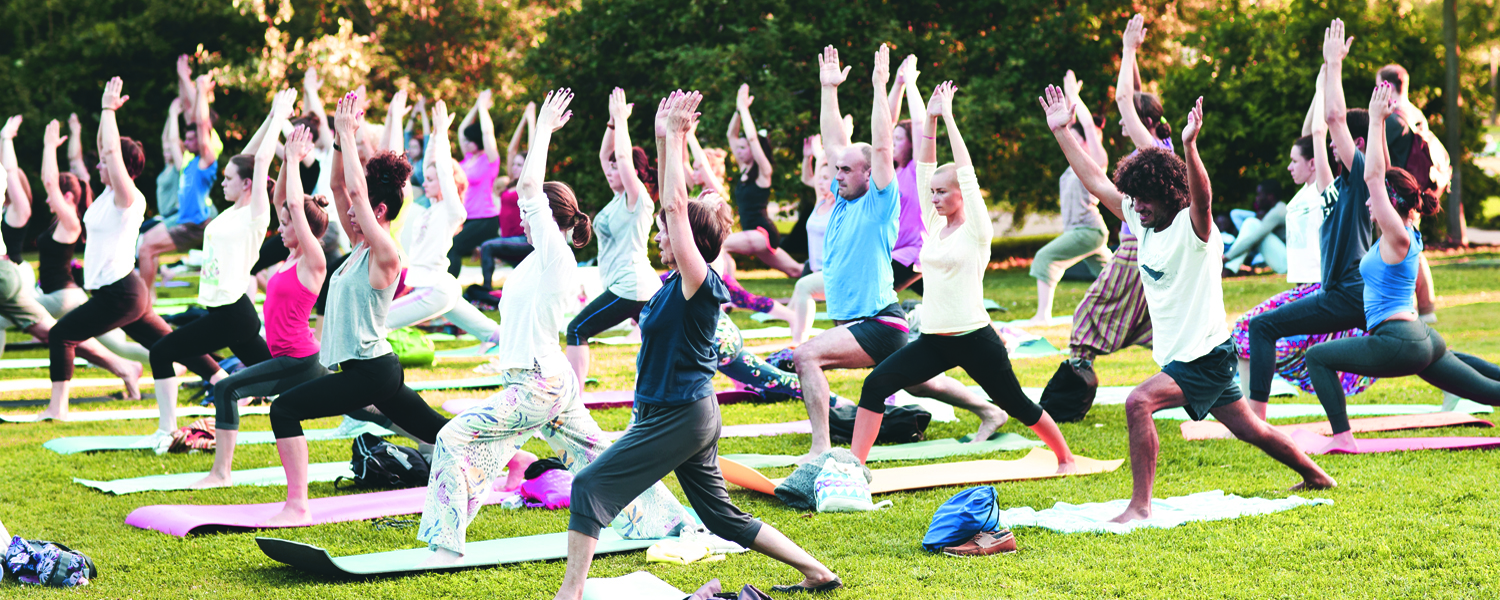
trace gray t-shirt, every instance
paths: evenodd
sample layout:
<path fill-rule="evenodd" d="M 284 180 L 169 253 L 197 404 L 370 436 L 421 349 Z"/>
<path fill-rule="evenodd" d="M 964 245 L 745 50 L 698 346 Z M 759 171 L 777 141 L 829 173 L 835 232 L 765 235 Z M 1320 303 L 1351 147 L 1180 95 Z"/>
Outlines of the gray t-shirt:
<path fill-rule="evenodd" d="M 350 257 L 331 275 L 321 341 L 320 362 L 329 368 L 348 360 L 367 360 L 390 354 L 393 350 L 386 337 L 389 332 L 385 322 L 397 285 L 395 281 L 384 290 L 374 289 L 369 283 L 370 249 L 362 243 L 353 250 Z"/>
<path fill-rule="evenodd" d="M 1061 213 L 1065 230 L 1081 228 L 1091 228 L 1104 231 L 1106 226 L 1097 206 L 1099 201 L 1089 194 L 1070 166 L 1059 179 Z"/>

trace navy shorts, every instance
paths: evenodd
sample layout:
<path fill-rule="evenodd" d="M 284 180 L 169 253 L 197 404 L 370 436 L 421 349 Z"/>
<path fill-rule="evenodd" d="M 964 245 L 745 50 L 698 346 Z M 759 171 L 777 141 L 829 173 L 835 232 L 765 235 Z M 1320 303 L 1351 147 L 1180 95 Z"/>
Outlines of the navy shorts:
<path fill-rule="evenodd" d="M 898 319 L 903 325 L 906 321 L 904 312 L 899 304 L 893 303 L 883 309 L 873 317 L 850 323 L 848 329 L 862 349 L 870 356 L 877 365 L 903 347 L 908 343 L 908 332 L 881 321 L 879 318 Z"/>
<path fill-rule="evenodd" d="M 1173 361 L 1162 368 L 1162 372 L 1170 376 L 1183 392 L 1187 414 L 1195 421 L 1200 421 L 1207 417 L 1212 409 L 1231 404 L 1242 399 L 1241 390 L 1234 380 L 1237 370 L 1238 354 L 1231 339 L 1215 347 L 1206 354 L 1190 362 Z"/>

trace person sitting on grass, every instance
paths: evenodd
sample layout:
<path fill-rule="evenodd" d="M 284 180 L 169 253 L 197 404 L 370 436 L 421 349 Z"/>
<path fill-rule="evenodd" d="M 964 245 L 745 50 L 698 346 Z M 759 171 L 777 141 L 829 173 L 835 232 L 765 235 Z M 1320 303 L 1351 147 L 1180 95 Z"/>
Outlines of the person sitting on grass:
<path fill-rule="evenodd" d="M 1252 444 L 1299 473 L 1304 481 L 1293 489 L 1324 489 L 1337 483 L 1296 447 L 1291 438 L 1251 413 L 1235 382 L 1236 354 L 1227 328 L 1221 288 L 1222 246 L 1211 213 L 1212 190 L 1195 142 L 1203 123 L 1202 98 L 1198 99 L 1181 134 L 1187 162 L 1164 149 L 1146 148 L 1119 163 L 1112 183 L 1068 129 L 1076 117 L 1069 97 L 1059 88 L 1049 85 L 1039 102 L 1045 110 L 1049 126 L 1072 167 L 1092 195 L 1129 225 L 1140 239 L 1139 268 L 1155 337 L 1153 357 L 1163 370 L 1133 389 L 1126 403 L 1133 485 L 1131 501 L 1115 523 L 1150 518 L 1159 443 L 1153 413 L 1170 408 L 1185 407 L 1191 419 L 1202 420 L 1211 414 L 1240 439 Z"/>

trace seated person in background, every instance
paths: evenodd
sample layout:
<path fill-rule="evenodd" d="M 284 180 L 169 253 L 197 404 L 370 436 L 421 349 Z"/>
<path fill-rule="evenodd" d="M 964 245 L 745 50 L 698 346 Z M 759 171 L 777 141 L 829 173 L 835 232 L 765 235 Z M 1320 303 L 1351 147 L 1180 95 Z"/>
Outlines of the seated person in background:
<path fill-rule="evenodd" d="M 1281 201 L 1281 186 L 1277 180 L 1264 180 L 1257 186 L 1253 210 L 1235 209 L 1230 210 L 1230 217 L 1237 232 L 1232 244 L 1225 253 L 1225 269 L 1230 274 L 1237 274 L 1245 263 L 1266 265 L 1279 274 L 1287 273 L 1286 238 L 1286 203 Z"/>

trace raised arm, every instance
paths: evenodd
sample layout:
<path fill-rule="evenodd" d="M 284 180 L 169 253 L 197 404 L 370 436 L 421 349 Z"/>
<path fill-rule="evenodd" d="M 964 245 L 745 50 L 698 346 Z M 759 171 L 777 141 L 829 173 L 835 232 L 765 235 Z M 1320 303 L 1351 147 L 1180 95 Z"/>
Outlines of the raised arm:
<path fill-rule="evenodd" d="M 1139 91 L 1136 86 L 1137 72 L 1137 52 L 1144 42 L 1146 32 L 1143 15 L 1137 14 L 1129 22 L 1123 37 L 1120 72 L 1117 82 L 1115 98 L 1122 124 L 1127 135 L 1133 142 L 1137 150 L 1155 147 L 1157 142 L 1152 132 L 1148 130 L 1136 111 L 1134 96 Z"/>
<path fill-rule="evenodd" d="M 70 134 L 68 138 L 67 155 L 70 166 L 69 171 L 79 178 L 82 183 L 90 183 L 92 179 L 89 165 L 87 165 L 84 159 L 82 146 L 84 137 L 82 133 L 81 123 L 76 113 L 71 113 L 68 121 Z"/>
<path fill-rule="evenodd" d="M 334 135 L 331 128 L 331 122 L 326 113 L 320 94 L 320 90 L 323 83 L 314 66 L 309 66 L 304 75 L 303 87 L 304 97 L 304 103 L 308 111 L 318 116 L 319 128 L 317 139 L 315 146 L 319 151 L 327 151 L 334 143 Z"/>
<path fill-rule="evenodd" d="M 401 132 L 401 124 L 410 110 L 407 104 L 408 96 L 406 90 L 398 90 L 392 97 L 388 105 L 383 136 L 380 147 L 381 150 L 404 154 L 404 143 Z"/>
<path fill-rule="evenodd" d="M 820 127 L 825 155 L 830 161 L 842 153 L 845 148 L 851 144 L 850 133 L 845 129 L 838 103 L 838 86 L 845 81 L 852 67 L 840 67 L 837 50 L 828 45 L 818 57 L 821 102 L 820 113 Z"/>
<path fill-rule="evenodd" d="M 306 219 L 305 204 L 308 200 L 304 193 L 300 178 L 300 163 L 312 150 L 312 132 L 304 125 L 298 125 L 288 137 L 285 148 L 285 155 L 278 180 L 278 196 L 285 190 L 285 206 L 293 232 L 302 251 L 296 267 L 299 281 L 310 291 L 320 288 L 326 273 L 326 258 L 320 250 L 320 240 L 313 233 Z"/>
<path fill-rule="evenodd" d="M 928 122 L 927 113 L 927 108 L 922 99 L 916 82 L 921 72 L 917 68 L 917 58 L 913 55 L 909 55 L 901 67 L 905 72 L 901 87 L 904 91 L 908 103 L 912 126 L 912 138 L 920 138 L 926 135 L 931 135 L 931 129 L 925 129 Z M 893 111 L 893 120 L 899 120 L 899 115 Z"/>
<path fill-rule="evenodd" d="M 164 126 L 162 141 L 165 155 L 169 165 L 175 170 L 180 171 L 183 165 L 183 154 L 179 123 L 183 103 L 180 98 L 174 98 L 169 107 L 168 117 Z"/>
<path fill-rule="evenodd" d="M 666 141 L 664 149 L 661 201 L 665 212 L 664 218 L 678 271 L 681 277 L 682 292 L 685 299 L 691 300 L 707 279 L 709 267 L 705 258 L 698 250 L 689 219 L 689 203 L 685 175 L 681 168 L 686 135 L 697 118 L 696 109 L 702 97 L 697 91 L 681 94 L 675 93 L 667 99 L 667 112 Z"/>
<path fill-rule="evenodd" d="M 889 48 L 883 43 L 875 54 L 872 75 L 872 85 L 874 89 L 871 132 L 873 150 L 872 155 L 871 176 L 872 185 L 877 189 L 886 189 L 895 178 L 893 127 L 889 113 L 886 109 L 886 95 L 889 78 Z"/>
<path fill-rule="evenodd" d="M 274 95 L 272 106 L 265 118 L 243 150 L 243 154 L 259 155 L 259 151 L 267 137 L 270 135 L 273 152 L 276 145 L 276 139 L 281 133 L 281 122 L 288 120 L 295 104 L 287 105 L 283 107 L 279 103 L 283 95 L 290 91 L 295 99 L 295 90 L 284 90 Z M 278 111 L 286 111 L 282 114 Z"/>
<path fill-rule="evenodd" d="M 401 268 L 400 254 L 396 244 L 387 230 L 381 226 L 371 205 L 363 167 L 360 162 L 357 153 L 345 152 L 343 156 L 345 182 L 347 187 L 350 206 L 362 234 L 364 243 L 369 247 L 371 262 L 369 273 L 369 283 L 375 289 L 384 290 L 395 283 Z M 335 118 L 340 147 L 355 148 L 363 110 L 358 110 L 359 96 L 351 93 L 339 101 Z"/>
<path fill-rule="evenodd" d="M 14 147 L 14 139 L 22 122 L 22 115 L 15 115 L 10 118 L 4 127 L 0 129 L 0 156 L 0 160 L 3 164 L 7 174 L 7 191 L 10 201 L 5 211 L 4 220 L 13 227 L 20 228 L 26 226 L 31 214 L 31 204 L 21 184 L 20 172 Z"/>
<path fill-rule="evenodd" d="M 63 234 L 64 239 L 76 240 L 82 229 L 80 219 L 75 205 L 68 202 L 61 192 L 59 184 L 59 171 L 56 153 L 67 137 L 60 137 L 60 124 L 54 119 L 44 128 L 44 140 L 40 175 L 47 197 L 47 201 L 57 221 L 57 231 Z"/>
<path fill-rule="evenodd" d="M 189 55 L 183 54 L 177 58 L 176 69 L 178 88 L 178 98 L 181 102 L 184 113 L 189 114 L 195 114 L 195 104 L 198 98 L 198 93 L 192 75 Z"/>
<path fill-rule="evenodd" d="M 262 128 L 270 130 L 269 138 L 261 141 L 254 154 L 254 163 L 251 190 L 251 213 L 254 218 L 258 218 L 270 211 L 270 203 L 264 182 L 268 179 L 270 166 L 276 154 L 278 138 L 283 125 L 287 123 L 295 107 L 297 94 L 296 89 L 285 89 L 275 95 L 267 122 Z M 283 164 L 292 164 L 295 171 L 298 165 L 288 160 L 283 160 Z M 300 192 L 300 172 L 298 183 Z"/>
<path fill-rule="evenodd" d="M 1325 67 L 1321 67 L 1316 88 L 1315 97 L 1309 109 L 1308 115 L 1310 119 L 1308 130 L 1304 135 L 1311 135 L 1314 154 L 1315 184 L 1317 192 L 1322 193 L 1332 184 L 1334 177 L 1329 155 L 1328 134 L 1329 129 L 1324 108 L 1326 99 Z"/>
<path fill-rule="evenodd" d="M 1100 128 L 1096 126 L 1094 119 L 1090 111 L 1080 97 L 1081 84 L 1072 70 L 1068 70 L 1065 75 L 1064 84 L 1064 90 L 1074 105 L 1077 122 L 1081 124 L 1085 134 L 1085 146 L 1090 156 L 1099 164 L 1107 170 L 1108 162 L 1108 154 L 1104 147 Z"/>
<path fill-rule="evenodd" d="M 1364 180 L 1370 192 L 1368 202 L 1372 217 L 1379 226 L 1381 235 L 1379 244 L 1381 260 L 1387 264 L 1396 264 L 1404 260 L 1410 248 L 1411 237 L 1405 228 L 1405 218 L 1397 212 L 1385 181 L 1389 153 L 1385 133 L 1385 119 L 1394 111 L 1399 100 L 1399 94 L 1390 83 L 1382 81 L 1376 87 L 1371 99 L 1367 143 L 1368 154 L 1365 163 Z"/>
<path fill-rule="evenodd" d="M 705 186 L 724 198 L 728 199 L 729 195 L 724 183 L 715 172 L 707 156 L 696 137 L 695 129 L 688 132 L 687 137 L 688 148 L 694 161 L 704 174 Z"/>
<path fill-rule="evenodd" d="M 1328 130 L 1339 159 L 1346 169 L 1352 169 L 1353 160 L 1357 150 L 1355 142 L 1346 120 L 1346 107 L 1341 77 L 1342 62 L 1352 45 L 1353 37 L 1345 38 L 1344 23 L 1339 19 L 1334 19 L 1326 31 L 1323 45 L 1324 61 L 1324 79 L 1325 113 Z"/>
<path fill-rule="evenodd" d="M 538 112 L 526 161 L 518 183 L 518 195 L 524 199 L 542 195 L 551 134 L 571 120 L 572 112 L 567 109 L 573 98 L 572 89 L 564 88 L 547 94 Z"/>
<path fill-rule="evenodd" d="M 1327 67 L 1326 63 L 1320 63 L 1320 69 L 1315 82 L 1315 94 L 1307 110 L 1301 130 L 1301 135 L 1305 136 L 1313 133 L 1314 122 L 1323 120 L 1325 110 L 1324 101 L 1324 79 Z"/>
<path fill-rule="evenodd" d="M 634 166 L 633 152 L 628 129 L 628 121 L 634 105 L 627 103 L 623 89 L 616 87 L 610 94 L 608 108 L 614 126 L 609 132 L 613 134 L 612 147 L 617 177 L 625 194 L 627 208 L 634 211 L 642 196 L 649 198 L 647 188 L 641 180 Z"/>
<path fill-rule="evenodd" d="M 508 175 L 513 178 L 517 177 L 521 174 L 514 167 L 515 158 L 520 154 L 527 125 L 535 119 L 536 106 L 534 102 L 527 102 L 522 118 L 518 120 L 513 134 L 507 148 L 507 159 L 506 166 Z"/>
<path fill-rule="evenodd" d="M 1076 111 L 1062 89 L 1049 84 L 1042 97 L 1038 99 L 1046 114 L 1047 122 L 1071 166 L 1085 188 L 1109 210 L 1123 220 L 1124 216 L 1121 207 L 1123 196 L 1105 174 L 1103 167 L 1093 160 L 1068 129 L 1076 117 Z"/>
<path fill-rule="evenodd" d="M 442 196 L 431 200 L 435 203 L 448 201 L 462 202 L 453 174 L 453 160 L 448 131 L 455 117 L 447 111 L 445 101 L 436 100 L 433 107 L 433 122 L 435 126 L 430 132 L 430 141 L 424 155 L 434 166 Z"/>
<path fill-rule="evenodd" d="M 490 112 L 493 106 L 492 91 L 487 89 L 479 94 L 477 105 L 477 115 L 481 128 L 483 149 L 490 163 L 500 161 L 501 157 L 495 135 L 494 126 Z"/>
<path fill-rule="evenodd" d="M 742 84 L 738 90 L 736 99 L 737 115 L 753 158 L 758 166 L 756 185 L 763 188 L 770 188 L 773 171 L 773 167 L 769 157 L 765 153 L 749 109 L 755 98 L 749 94 L 749 88 L 747 84 Z"/>
<path fill-rule="evenodd" d="M 129 208 L 134 202 L 139 192 L 125 165 L 121 147 L 121 141 L 116 118 L 116 112 L 130 97 L 122 96 L 123 80 L 117 76 L 107 82 L 101 101 L 102 108 L 99 131 L 99 155 L 109 174 L 109 182 L 114 190 L 114 201 L 119 208 Z"/>
<path fill-rule="evenodd" d="M 1210 180 L 1196 146 L 1196 139 L 1203 126 L 1203 99 L 1199 97 L 1189 115 L 1187 123 L 1182 132 L 1187 170 L 1190 205 L 1188 210 L 1195 234 L 1202 240 L 1209 241 L 1209 234 L 1213 226 L 1212 207 L 1212 192 Z"/>
<path fill-rule="evenodd" d="M 931 183 L 937 166 L 937 145 L 935 137 L 938 120 L 943 116 L 945 109 L 944 95 L 952 93 L 951 82 L 941 82 L 934 90 L 925 112 L 924 129 L 934 134 L 920 136 L 913 148 L 913 159 L 916 163 L 915 176 L 918 196 L 921 209 L 920 213 L 925 229 L 939 222 L 940 215 L 937 211 L 934 201 Z"/>
<path fill-rule="evenodd" d="M 196 82 L 198 97 L 194 104 L 194 117 L 199 141 L 198 158 L 200 168 L 211 168 L 217 161 L 217 150 L 212 142 L 214 136 L 212 127 L 209 97 L 214 86 L 213 80 L 210 75 L 205 74 L 199 77 Z"/>
<path fill-rule="evenodd" d="M 599 156 L 601 171 L 607 175 L 610 169 L 610 163 L 615 160 L 615 135 L 614 130 L 617 126 L 612 115 L 601 140 Z M 609 183 L 612 193 L 618 193 L 624 190 L 623 178 L 617 177 L 614 181 Z"/>

